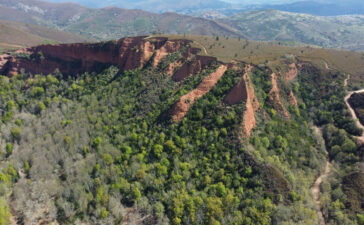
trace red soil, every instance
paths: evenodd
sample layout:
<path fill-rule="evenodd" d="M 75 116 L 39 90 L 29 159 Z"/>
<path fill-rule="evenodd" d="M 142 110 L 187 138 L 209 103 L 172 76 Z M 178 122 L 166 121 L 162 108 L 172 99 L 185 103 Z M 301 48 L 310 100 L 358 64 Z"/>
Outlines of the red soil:
<path fill-rule="evenodd" d="M 177 68 L 182 65 L 182 62 L 181 61 L 177 61 L 175 62 L 174 62 L 168 65 L 166 69 L 165 68 L 165 73 L 168 75 L 173 75 L 176 68 Z"/>
<path fill-rule="evenodd" d="M 244 112 L 243 125 L 245 135 L 249 138 L 251 134 L 252 129 L 256 126 L 255 112 L 259 109 L 259 103 L 256 97 L 253 85 L 250 79 L 249 74 L 252 68 L 251 64 L 245 67 L 245 72 L 242 78 L 233 88 L 225 98 L 224 102 L 231 105 L 240 103 L 245 102 L 246 107 L 246 111 Z"/>
<path fill-rule="evenodd" d="M 287 72 L 285 77 L 287 81 L 290 81 L 297 77 L 298 73 L 298 71 L 297 67 L 295 63 L 293 63 L 289 65 L 289 71 Z"/>
<path fill-rule="evenodd" d="M 275 73 L 274 72 L 271 76 L 272 82 L 272 88 L 269 94 L 269 99 L 273 105 L 275 109 L 283 113 L 285 117 L 289 118 L 289 114 L 287 110 L 281 101 L 280 96 L 280 91 L 278 87 L 277 81 L 277 77 Z"/>
<path fill-rule="evenodd" d="M 180 42 L 172 41 L 167 41 L 161 48 L 155 51 L 155 55 L 153 60 L 153 64 L 152 64 L 154 68 L 156 68 L 162 59 L 166 57 L 166 56 L 172 52 L 175 52 L 176 49 L 180 49 L 182 48 L 184 43 Z"/>
<path fill-rule="evenodd" d="M 292 93 L 292 89 L 290 92 L 289 99 L 290 104 L 297 107 L 298 105 L 297 99 L 296 98 L 293 92 Z"/>
<path fill-rule="evenodd" d="M 197 86 L 198 87 L 187 94 L 181 97 L 179 101 L 175 103 L 171 111 L 172 115 L 172 118 L 174 122 L 178 122 L 182 120 L 185 116 L 188 111 L 192 106 L 196 100 L 202 97 L 211 90 L 214 86 L 227 70 L 227 66 L 223 65 L 221 65 L 215 72 L 211 73 L 208 77 L 204 78 L 202 82 Z"/>
<path fill-rule="evenodd" d="M 124 70 L 130 70 L 144 67 L 154 54 L 156 55 L 153 65 L 155 65 L 167 54 L 176 52 L 191 41 L 185 40 L 174 40 L 168 41 L 167 38 L 155 38 L 148 40 L 143 37 L 135 37 L 133 38 L 124 38 L 117 41 L 112 41 L 103 43 L 91 44 L 71 44 L 49 45 L 43 45 L 22 50 L 30 55 L 31 59 L 18 57 L 8 54 L 0 56 L 0 74 L 11 75 L 17 74 L 22 68 L 26 72 L 37 74 L 48 74 L 54 72 L 57 68 L 62 73 L 66 75 L 73 75 L 86 72 L 99 72 L 112 65 L 116 66 Z"/>
<path fill-rule="evenodd" d="M 181 68 L 176 72 L 172 78 L 173 80 L 177 81 L 181 81 L 188 77 L 199 73 L 203 70 L 217 63 L 217 59 L 214 57 L 205 56 L 201 56 L 197 55 L 193 61 L 185 62 L 187 63 L 183 64 Z"/>

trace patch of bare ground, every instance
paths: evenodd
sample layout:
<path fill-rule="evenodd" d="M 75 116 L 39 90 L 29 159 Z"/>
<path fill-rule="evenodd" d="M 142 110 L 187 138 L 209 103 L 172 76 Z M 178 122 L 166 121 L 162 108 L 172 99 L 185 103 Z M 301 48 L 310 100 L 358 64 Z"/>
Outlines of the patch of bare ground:
<path fill-rule="evenodd" d="M 351 92 L 349 92 L 348 95 L 345 96 L 344 100 L 347 106 L 352 117 L 356 123 L 356 126 L 364 130 L 364 126 L 361 123 L 355 112 L 355 111 L 352 107 L 349 102 L 350 97 L 355 93 L 364 93 L 364 89 L 362 89 L 357 91 Z M 364 144 L 364 131 L 361 136 L 356 136 L 358 144 Z"/>
<path fill-rule="evenodd" d="M 297 107 L 298 106 L 298 102 L 292 90 L 291 89 L 289 96 L 289 103 L 292 105 Z"/>
<path fill-rule="evenodd" d="M 247 65 L 243 76 L 241 79 L 233 88 L 224 99 L 224 102 L 231 105 L 240 103 L 241 102 L 246 102 L 246 109 L 244 113 L 243 122 L 243 131 L 246 137 L 250 137 L 252 129 L 256 126 L 255 112 L 259 109 L 259 103 L 255 95 L 254 88 L 250 78 L 249 74 L 252 68 L 252 65 Z"/>
<path fill-rule="evenodd" d="M 298 73 L 298 69 L 295 63 L 293 63 L 289 65 L 289 69 L 285 76 L 286 80 L 289 81 L 290 81 L 297 77 Z"/>
<path fill-rule="evenodd" d="M 285 117 L 289 118 L 290 116 L 287 110 L 284 106 L 280 98 L 280 91 L 278 87 L 277 80 L 277 75 L 274 73 L 272 73 L 271 76 L 272 88 L 270 92 L 269 93 L 269 99 L 270 101 L 273 105 L 275 109 L 281 112 L 282 112 Z"/>
<path fill-rule="evenodd" d="M 211 90 L 211 88 L 215 86 L 215 85 L 227 70 L 227 66 L 225 65 L 221 65 L 217 70 L 205 78 L 203 80 L 197 87 L 197 88 L 193 90 L 187 94 L 181 97 L 179 101 L 174 105 L 171 111 L 172 115 L 172 118 L 174 122 L 178 122 L 182 120 L 185 116 L 188 111 L 193 105 L 195 101 L 203 96 Z"/>
<path fill-rule="evenodd" d="M 316 206 L 316 211 L 320 224 L 321 225 L 326 225 L 325 219 L 324 218 L 323 213 L 321 209 L 321 205 L 320 201 L 321 191 L 320 189 L 322 182 L 326 180 L 331 170 L 331 164 L 329 160 L 328 154 L 326 151 L 326 163 L 325 168 L 321 175 L 316 179 L 311 189 L 312 193 L 313 193 L 314 199 Z M 315 126 L 314 129 L 317 135 L 319 135 L 321 138 L 322 136 L 322 128 L 320 128 Z"/>

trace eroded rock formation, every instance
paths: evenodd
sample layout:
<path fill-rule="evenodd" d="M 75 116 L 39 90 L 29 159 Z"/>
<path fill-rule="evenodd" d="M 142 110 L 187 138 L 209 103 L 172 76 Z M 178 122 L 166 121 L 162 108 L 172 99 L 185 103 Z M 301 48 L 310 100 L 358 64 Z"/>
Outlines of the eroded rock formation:
<path fill-rule="evenodd" d="M 193 90 L 187 94 L 181 97 L 179 101 L 175 103 L 171 111 L 173 121 L 178 122 L 182 120 L 185 116 L 188 111 L 193 105 L 195 101 L 203 96 L 211 90 L 226 71 L 228 66 L 224 65 L 220 65 L 217 70 L 205 78 L 203 80 L 197 87 L 197 88 Z"/>
<path fill-rule="evenodd" d="M 131 38 L 125 38 L 115 41 L 93 44 L 71 44 L 49 45 L 43 45 L 21 50 L 11 54 L 0 55 L 0 74 L 11 75 L 18 74 L 22 68 L 26 72 L 37 74 L 48 74 L 53 72 L 57 69 L 65 75 L 73 75 L 86 72 L 99 72 L 112 65 L 116 66 L 123 70 L 142 68 L 153 58 L 152 64 L 155 66 L 167 55 L 179 51 L 182 47 L 187 46 L 190 41 L 186 40 L 169 40 L 166 38 L 155 38 L 147 39 L 144 37 L 135 37 Z"/>
<path fill-rule="evenodd" d="M 277 80 L 277 75 L 274 73 L 272 73 L 271 76 L 272 88 L 270 92 L 269 93 L 269 99 L 274 109 L 279 110 L 277 111 L 282 112 L 285 117 L 289 118 L 289 114 L 287 110 L 283 104 L 280 98 L 280 91 L 278 87 Z"/>
<path fill-rule="evenodd" d="M 182 65 L 178 71 L 173 75 L 172 79 L 176 81 L 181 81 L 190 76 L 194 74 L 198 74 L 199 73 L 203 70 L 207 68 L 216 64 L 217 63 L 217 59 L 215 57 L 203 56 L 196 55 L 196 56 L 192 61 L 188 61 Z"/>
<path fill-rule="evenodd" d="M 299 72 L 297 67 L 295 63 L 293 63 L 289 65 L 289 69 L 285 76 L 285 79 L 288 81 L 290 81 L 297 77 L 298 73 Z"/>
<path fill-rule="evenodd" d="M 298 105 L 297 99 L 296 98 L 292 90 L 290 92 L 289 99 L 289 103 L 292 105 L 297 107 Z"/>
<path fill-rule="evenodd" d="M 259 103 L 256 97 L 253 85 L 250 78 L 249 74 L 252 68 L 252 65 L 247 65 L 243 76 L 241 79 L 233 88 L 224 99 L 224 102 L 231 105 L 240 103 L 245 101 L 246 108 L 243 119 L 243 127 L 245 135 L 249 138 L 251 134 L 252 129 L 256 126 L 255 112 L 259 109 Z"/>

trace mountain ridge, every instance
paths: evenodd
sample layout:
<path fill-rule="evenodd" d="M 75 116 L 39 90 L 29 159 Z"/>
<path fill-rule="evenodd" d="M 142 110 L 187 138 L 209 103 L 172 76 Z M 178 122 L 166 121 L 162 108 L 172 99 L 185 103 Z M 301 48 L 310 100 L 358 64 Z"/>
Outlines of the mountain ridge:
<path fill-rule="evenodd" d="M 326 222 L 342 224 L 356 223 L 355 214 L 361 215 L 364 211 L 355 196 L 361 193 L 362 177 L 355 167 L 363 158 L 354 136 L 362 132 L 348 114 L 344 100 L 346 88 L 364 84 L 361 78 L 364 67 L 352 68 L 347 62 L 362 65 L 364 60 L 359 53 L 314 48 L 281 46 L 277 43 L 254 42 L 226 37 L 160 35 L 156 36 L 132 37 L 107 42 L 48 45 L 37 46 L 1 55 L 0 68 L 4 76 L 0 76 L 2 99 L 0 155 L 0 184 L 6 188 L 0 195 L 0 209 L 7 212 L 11 209 L 13 220 L 24 224 L 51 223 L 101 224 L 142 222 L 146 224 L 189 224 L 191 220 L 201 224 L 219 223 L 228 224 L 250 222 L 254 224 L 289 223 L 315 224 L 319 222 L 316 212 L 338 212 L 335 203 L 342 203 L 340 218 L 322 213 Z M 322 190 L 321 199 L 325 199 L 325 204 L 317 208 L 310 189 L 324 168 L 326 160 L 334 161 L 340 173 L 331 175 L 324 185 L 336 186 L 334 190 Z M 314 124 L 324 126 L 322 135 L 314 132 Z M 351 173 L 358 178 L 358 182 L 348 182 Z M 335 193 L 342 193 L 343 199 L 337 201 Z M 5 221 L 11 214 L 6 213 Z M 346 72 L 351 74 L 349 81 Z"/>

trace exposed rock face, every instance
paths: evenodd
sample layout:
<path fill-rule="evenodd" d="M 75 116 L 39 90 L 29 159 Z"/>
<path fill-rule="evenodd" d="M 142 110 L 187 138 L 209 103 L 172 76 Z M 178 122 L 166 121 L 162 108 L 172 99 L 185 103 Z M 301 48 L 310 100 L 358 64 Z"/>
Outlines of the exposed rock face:
<path fill-rule="evenodd" d="M 196 100 L 200 98 L 210 91 L 213 86 L 214 88 L 214 86 L 227 70 L 227 66 L 225 65 L 221 65 L 217 70 L 205 78 L 203 80 L 197 87 L 197 88 L 193 90 L 187 94 L 181 97 L 179 101 L 174 105 L 171 111 L 172 115 L 172 118 L 174 122 L 178 122 L 182 120 L 185 116 L 188 111 L 192 106 Z"/>
<path fill-rule="evenodd" d="M 289 65 L 289 69 L 285 76 L 285 79 L 288 81 L 290 81 L 297 77 L 298 73 L 298 69 L 295 63 L 293 63 Z"/>
<path fill-rule="evenodd" d="M 298 105 L 297 99 L 296 98 L 292 90 L 290 91 L 289 100 L 290 104 L 297 107 Z"/>
<path fill-rule="evenodd" d="M 256 97 L 253 85 L 250 79 L 249 73 L 253 67 L 250 65 L 245 66 L 245 72 L 242 78 L 233 88 L 225 98 L 224 102 L 231 105 L 240 103 L 245 101 L 246 109 L 244 113 L 243 123 L 244 131 L 245 135 L 249 138 L 251 134 L 252 129 L 256 126 L 255 112 L 259 109 L 259 103 Z"/>
<path fill-rule="evenodd" d="M 277 80 L 277 75 L 274 73 L 273 72 L 271 76 L 272 84 L 272 88 L 270 92 L 269 93 L 269 99 L 274 108 L 279 111 L 282 112 L 285 117 L 289 118 L 289 114 L 287 110 L 284 106 L 280 98 L 280 91 L 278 87 Z"/>
<path fill-rule="evenodd" d="M 159 65 L 160 61 L 168 55 L 173 52 L 175 52 L 175 49 L 180 49 L 184 46 L 183 44 L 185 43 L 178 41 L 167 41 L 161 48 L 155 51 L 155 53 L 153 61 L 153 67 L 155 68 Z"/>
<path fill-rule="evenodd" d="M 168 75 L 173 75 L 175 71 L 175 69 L 182 65 L 182 62 L 181 61 L 177 61 L 172 63 L 171 63 L 166 67 L 165 72 Z"/>
<path fill-rule="evenodd" d="M 186 40 L 172 40 L 170 41 L 166 38 L 161 38 L 145 39 L 145 37 L 135 37 L 133 38 L 124 38 L 117 41 L 112 41 L 103 43 L 91 44 L 72 44 L 50 45 L 45 45 L 29 48 L 14 54 L 14 56 L 8 54 L 0 56 L 0 74 L 13 75 L 18 73 L 22 68 L 26 72 L 36 74 L 46 74 L 51 73 L 58 69 L 65 75 L 73 75 L 85 72 L 99 72 L 112 65 L 116 66 L 124 70 L 136 69 L 144 67 L 151 59 L 153 55 L 155 55 L 152 65 L 156 65 L 168 54 L 177 52 L 191 41 Z"/>
<path fill-rule="evenodd" d="M 217 59 L 214 57 L 205 56 L 201 56 L 197 55 L 192 61 L 189 61 L 182 65 L 182 67 L 173 75 L 172 79 L 176 81 L 181 81 L 190 76 L 194 74 L 199 74 L 202 70 L 207 68 L 217 63 Z"/>

